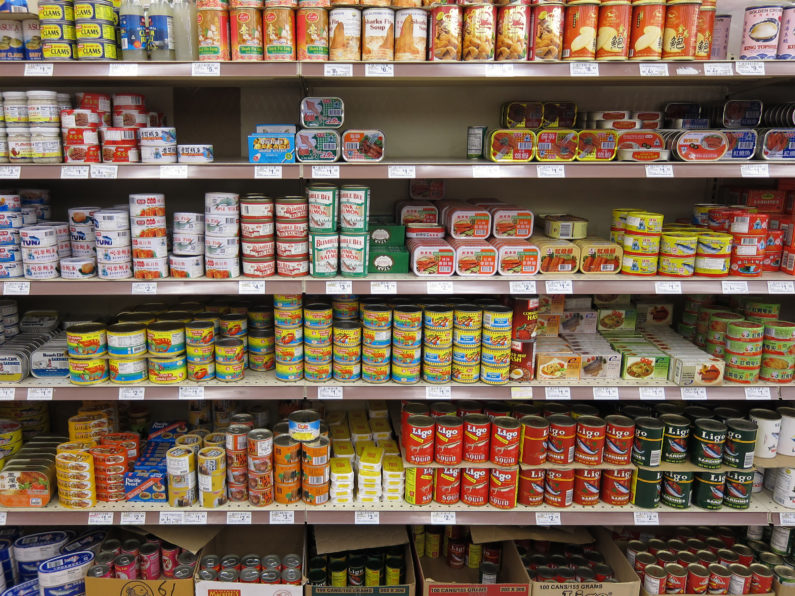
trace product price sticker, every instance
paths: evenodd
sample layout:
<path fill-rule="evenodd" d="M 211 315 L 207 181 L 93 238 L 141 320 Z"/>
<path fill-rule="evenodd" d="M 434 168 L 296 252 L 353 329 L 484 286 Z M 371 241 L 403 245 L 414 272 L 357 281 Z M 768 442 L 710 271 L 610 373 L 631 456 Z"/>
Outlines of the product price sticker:
<path fill-rule="evenodd" d="M 281 179 L 283 174 L 282 166 L 278 165 L 272 166 L 259 165 L 255 166 L 254 173 L 254 179 Z"/>
<path fill-rule="evenodd" d="M 535 517 L 536 521 L 536 525 L 544 526 L 561 525 L 561 514 L 558 512 L 536 512 Z"/>
<path fill-rule="evenodd" d="M 27 389 L 27 401 L 51 401 L 53 398 L 53 387 L 32 387 Z"/>
<path fill-rule="evenodd" d="M 21 166 L 0 166 L 0 179 L 19 179 L 21 174 Z"/>
<path fill-rule="evenodd" d="M 386 63 L 365 64 L 365 77 L 394 77 L 394 64 Z"/>
<path fill-rule="evenodd" d="M 207 523 L 207 511 L 191 512 L 186 511 L 184 514 L 184 523 L 190 525 L 203 525 Z"/>
<path fill-rule="evenodd" d="M 502 170 L 500 166 L 494 165 L 479 165 L 475 166 L 472 166 L 472 178 L 498 178 L 502 176 Z"/>
<path fill-rule="evenodd" d="M 395 165 L 391 166 L 388 166 L 388 178 L 393 179 L 414 179 L 416 176 L 416 167 L 413 165 Z"/>
<path fill-rule="evenodd" d="M 735 69 L 738 75 L 753 76 L 765 76 L 765 63 L 761 61 L 740 60 L 740 61 L 735 62 Z"/>
<path fill-rule="evenodd" d="M 664 387 L 638 387 L 639 398 L 642 400 L 664 400 L 666 399 Z"/>
<path fill-rule="evenodd" d="M 169 511 L 159 511 L 159 519 L 158 521 L 159 525 L 181 525 L 185 523 L 184 518 L 184 512 L 178 511 L 179 512 Z"/>
<path fill-rule="evenodd" d="M 527 386 L 525 387 L 511 387 L 511 399 L 533 399 L 533 387 Z"/>
<path fill-rule="evenodd" d="M 326 287 L 326 291 L 325 293 L 330 295 L 337 294 L 351 294 L 353 290 L 352 281 L 348 280 L 342 281 L 327 281 L 325 285 Z"/>
<path fill-rule="evenodd" d="M 562 386 L 564 387 L 545 387 L 545 398 L 549 400 L 561 399 L 564 400 L 571 400 L 571 394 L 570 387 Z"/>
<path fill-rule="evenodd" d="M 573 294 L 573 284 L 572 280 L 550 280 L 545 282 L 546 290 L 546 294 Z"/>
<path fill-rule="evenodd" d="M 291 525 L 295 523 L 294 511 L 269 511 L 269 521 L 271 525 Z"/>
<path fill-rule="evenodd" d="M 180 386 L 178 390 L 178 399 L 196 400 L 200 400 L 205 398 L 205 394 L 204 387 L 200 386 Z"/>
<path fill-rule="evenodd" d="M 634 514 L 634 522 L 636 526 L 645 525 L 659 525 L 659 516 L 658 512 L 654 511 L 635 511 Z"/>
<path fill-rule="evenodd" d="M 60 177 L 62 179 L 89 179 L 90 167 L 87 165 L 79 165 L 77 166 L 61 166 Z"/>
<path fill-rule="evenodd" d="M 721 77 L 732 76 L 733 72 L 731 63 L 704 63 L 704 72 L 705 76 L 717 76 Z"/>
<path fill-rule="evenodd" d="M 789 513 L 783 512 L 779 514 L 780 520 L 780 526 L 795 526 L 795 513 Z"/>
<path fill-rule="evenodd" d="M 238 282 L 238 294 L 243 295 L 265 295 L 265 286 L 266 282 L 261 280 L 246 280 Z"/>
<path fill-rule="evenodd" d="M 3 283 L 3 293 L 5 296 L 14 295 L 30 295 L 30 282 L 12 281 L 8 281 Z"/>
<path fill-rule="evenodd" d="M 574 62 L 570 64 L 570 76 L 590 76 L 599 77 L 599 67 L 598 63 L 592 62 Z"/>
<path fill-rule="evenodd" d="M 162 179 L 188 179 L 188 165 L 161 165 L 159 168 L 159 177 Z"/>
<path fill-rule="evenodd" d="M 7 512 L 0 512 L 0 526 L 5 526 L 7 522 Z"/>
<path fill-rule="evenodd" d="M 721 284 L 722 294 L 745 294 L 749 293 L 748 282 L 744 281 L 722 281 Z"/>
<path fill-rule="evenodd" d="M 118 165 L 110 165 L 90 164 L 90 177 L 93 179 L 117 179 L 118 175 Z"/>
<path fill-rule="evenodd" d="M 456 525 L 456 512 L 431 512 L 430 521 L 431 525 Z"/>
<path fill-rule="evenodd" d="M 450 281 L 431 281 L 427 282 L 426 289 L 427 294 L 454 294 L 454 282 Z"/>
<path fill-rule="evenodd" d="M 120 515 L 120 525 L 142 525 L 146 523 L 146 512 L 122 512 Z"/>
<path fill-rule="evenodd" d="M 353 77 L 353 64 L 346 64 L 326 63 L 324 66 L 324 77 Z"/>
<path fill-rule="evenodd" d="M 645 164 L 645 174 L 647 178 L 674 178 L 674 173 L 673 166 L 668 164 Z"/>
<path fill-rule="evenodd" d="M 0 401 L 13 401 L 15 398 L 15 392 L 16 392 L 15 388 L 0 388 Z"/>
<path fill-rule="evenodd" d="M 487 77 L 510 77 L 514 76 L 514 65 L 509 63 L 492 63 L 484 65 L 484 75 Z"/>
<path fill-rule="evenodd" d="M 193 62 L 191 69 L 191 76 L 220 76 L 221 72 L 221 65 L 216 62 Z"/>
<path fill-rule="evenodd" d="M 741 164 L 740 169 L 742 178 L 769 178 L 770 176 L 768 164 L 764 163 L 758 164 L 754 163 L 754 164 L 749 163 L 747 164 Z"/>
<path fill-rule="evenodd" d="M 53 76 L 53 69 L 54 65 L 51 63 L 40 63 L 34 62 L 25 64 L 24 73 L 24 77 L 48 77 Z"/>
<path fill-rule="evenodd" d="M 343 387 L 339 386 L 327 386 L 325 387 L 318 387 L 317 393 L 318 399 L 343 399 Z"/>
<path fill-rule="evenodd" d="M 768 294 L 795 294 L 795 282 L 791 281 L 767 281 Z"/>
<path fill-rule="evenodd" d="M 537 178 L 565 178 L 565 166 L 561 164 L 544 164 L 536 166 Z"/>
<path fill-rule="evenodd" d="M 667 281 L 665 282 L 655 282 L 655 294 L 681 294 L 682 292 L 681 282 L 677 281 Z"/>
<path fill-rule="evenodd" d="M 133 77 L 138 76 L 138 63 L 122 62 L 113 62 L 109 64 L 108 76 Z"/>
<path fill-rule="evenodd" d="M 680 390 L 681 400 L 707 400 L 707 391 L 705 387 L 682 387 Z"/>
<path fill-rule="evenodd" d="M 252 521 L 252 513 L 249 511 L 228 511 L 227 514 L 226 521 L 227 525 L 251 525 Z"/>
<path fill-rule="evenodd" d="M 120 401 L 137 400 L 145 400 L 145 387 L 120 387 L 118 391 L 118 398 Z"/>
<path fill-rule="evenodd" d="M 106 526 L 113 525 L 114 516 L 114 512 L 88 512 L 88 525 L 93 525 Z"/>
<path fill-rule="evenodd" d="M 340 176 L 340 166 L 322 165 L 324 166 L 312 166 L 311 175 L 312 173 L 312 178 L 323 179 L 338 179 Z"/>
<path fill-rule="evenodd" d="M 536 294 L 536 281 L 509 281 L 509 290 L 510 294 Z"/>
<path fill-rule="evenodd" d="M 593 387 L 593 394 L 594 400 L 619 400 L 619 391 L 618 387 Z"/>
<path fill-rule="evenodd" d="M 131 295 L 157 295 L 157 282 L 133 282 L 131 285 Z"/>
<path fill-rule="evenodd" d="M 426 390 L 426 399 L 436 400 L 441 399 L 452 399 L 452 392 L 450 386 L 429 386 L 425 388 Z"/>
<path fill-rule="evenodd" d="M 744 390 L 746 400 L 767 400 L 771 399 L 771 391 L 770 387 L 745 387 Z"/>
<path fill-rule="evenodd" d="M 370 293 L 374 295 L 377 294 L 386 294 L 390 295 L 397 294 L 397 282 L 372 281 L 370 285 Z"/>
<path fill-rule="evenodd" d="M 378 511 L 356 511 L 354 515 L 354 521 L 355 525 L 379 525 L 380 521 L 380 515 Z"/>
<path fill-rule="evenodd" d="M 657 64 L 639 64 L 639 74 L 643 77 L 665 77 L 669 76 L 668 65 L 663 63 Z"/>

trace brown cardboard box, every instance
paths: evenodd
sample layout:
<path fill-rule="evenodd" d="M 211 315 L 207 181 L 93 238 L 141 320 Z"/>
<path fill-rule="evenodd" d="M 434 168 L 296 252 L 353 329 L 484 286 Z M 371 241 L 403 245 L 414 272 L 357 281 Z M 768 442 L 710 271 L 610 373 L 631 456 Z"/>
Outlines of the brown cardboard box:
<path fill-rule="evenodd" d="M 776 596 L 795 596 L 795 584 L 782 584 L 776 579 L 774 579 L 774 588 Z"/>

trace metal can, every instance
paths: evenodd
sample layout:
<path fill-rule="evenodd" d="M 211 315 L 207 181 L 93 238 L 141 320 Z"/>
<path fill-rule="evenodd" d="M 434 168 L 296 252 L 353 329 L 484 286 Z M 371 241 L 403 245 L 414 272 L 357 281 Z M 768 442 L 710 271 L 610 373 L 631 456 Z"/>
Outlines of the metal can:
<path fill-rule="evenodd" d="M 736 509 L 748 509 L 750 505 L 754 475 L 753 471 L 748 471 L 734 470 L 726 473 L 725 489 L 724 491 L 723 504 Z"/>
<path fill-rule="evenodd" d="M 606 428 L 605 447 L 603 459 L 607 463 L 618 465 L 630 464 L 632 446 L 634 438 L 634 422 L 628 417 L 614 414 L 606 417 Z"/>
<path fill-rule="evenodd" d="M 719 509 L 723 504 L 725 480 L 726 473 L 708 472 L 699 472 L 694 475 L 694 484 L 693 501 L 695 505 L 704 509 Z"/>
<path fill-rule="evenodd" d="M 498 465 L 505 466 L 515 466 L 518 462 L 520 442 L 520 435 L 521 431 L 520 424 L 516 419 L 505 416 L 498 416 L 492 422 L 492 429 L 490 445 L 490 461 Z"/>
<path fill-rule="evenodd" d="M 588 465 L 596 465 L 601 463 L 604 450 L 606 424 L 605 420 L 595 416 L 579 416 L 576 422 L 576 433 L 574 459 L 577 463 Z"/>
<path fill-rule="evenodd" d="M 481 506 L 487 504 L 489 493 L 489 470 L 482 468 L 463 468 L 461 476 L 461 489 L 460 500 L 465 504 L 472 506 Z"/>
<path fill-rule="evenodd" d="M 657 470 L 641 469 L 634 470 L 632 479 L 630 500 L 634 505 L 644 508 L 655 508 L 659 505 L 661 494 L 662 472 Z"/>
<path fill-rule="evenodd" d="M 635 436 L 633 444 L 632 455 L 631 460 L 634 465 L 641 466 L 656 466 L 660 465 L 664 430 L 665 426 L 661 421 L 648 417 L 640 417 L 635 420 Z"/>
<path fill-rule="evenodd" d="M 682 416 L 675 414 L 664 414 L 659 419 L 665 424 L 664 433 L 664 438 L 662 448 L 662 461 L 669 463 L 683 463 L 687 461 L 688 444 L 690 428 L 690 423 L 688 419 Z"/>
<path fill-rule="evenodd" d="M 720 467 L 723 457 L 723 447 L 727 434 L 727 429 L 726 425 L 716 420 L 701 418 L 694 421 L 693 439 L 694 452 L 692 456 L 694 463 L 699 466 L 705 468 L 716 468 Z"/>
<path fill-rule="evenodd" d="M 661 500 L 665 505 L 675 508 L 684 509 L 690 506 L 692 498 L 693 476 L 693 472 L 679 472 L 667 471 L 663 473 Z"/>
<path fill-rule="evenodd" d="M 556 507 L 567 507 L 571 505 L 573 501 L 574 482 L 575 470 L 559 470 L 551 469 L 546 471 L 544 489 L 544 502 L 548 505 Z"/>
<path fill-rule="evenodd" d="M 489 504 L 500 509 L 511 509 L 515 507 L 517 499 L 518 477 L 519 473 L 518 469 L 490 469 L 489 492 Z"/>
<path fill-rule="evenodd" d="M 601 500 L 611 505 L 624 506 L 630 502 L 632 470 L 627 469 L 625 470 L 603 470 L 600 491 Z"/>
<path fill-rule="evenodd" d="M 438 5 L 432 7 L 430 13 L 430 34 L 428 58 L 431 61 L 460 61 L 462 54 L 462 18 L 463 10 L 461 6 L 453 5 Z"/>
<path fill-rule="evenodd" d="M 573 498 L 573 502 L 580 505 L 589 506 L 597 504 L 599 502 L 601 470 L 595 469 L 576 469 L 575 473 Z"/>
<path fill-rule="evenodd" d="M 702 3 L 691 1 L 678 1 L 672 4 L 667 5 L 663 39 L 663 46 L 662 59 L 667 60 L 691 60 L 695 58 L 696 49 L 698 14 Z"/>
<path fill-rule="evenodd" d="M 564 414 L 556 414 L 549 417 L 549 433 L 547 443 L 547 459 L 550 463 L 561 464 L 568 464 L 573 463 L 574 459 L 576 432 L 576 422 L 571 417 Z"/>

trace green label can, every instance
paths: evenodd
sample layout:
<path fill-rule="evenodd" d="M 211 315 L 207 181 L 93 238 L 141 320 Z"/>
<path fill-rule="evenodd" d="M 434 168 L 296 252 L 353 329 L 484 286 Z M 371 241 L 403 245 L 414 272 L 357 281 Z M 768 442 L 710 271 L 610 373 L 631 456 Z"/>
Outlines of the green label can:
<path fill-rule="evenodd" d="M 340 188 L 339 203 L 339 209 L 340 229 L 344 232 L 368 232 L 368 227 L 369 208 L 370 200 L 370 188 L 365 186 L 349 185 L 345 185 Z"/>
<path fill-rule="evenodd" d="M 727 432 L 726 440 L 723 449 L 723 463 L 731 467 L 742 469 L 747 469 L 753 467 L 755 447 L 757 436 L 757 427 L 756 423 L 749 420 L 737 418 L 726 420 Z"/>
<path fill-rule="evenodd" d="M 723 448 L 727 435 L 727 426 L 717 420 L 704 418 L 700 418 L 694 421 L 692 448 L 693 446 L 693 451 L 691 455 L 692 462 L 700 467 L 713 469 L 719 468 L 723 460 Z"/>
<path fill-rule="evenodd" d="M 339 190 L 336 186 L 329 184 L 312 184 L 307 187 L 306 192 L 308 204 L 308 213 L 309 227 L 310 231 L 333 232 L 337 231 L 338 216 Z"/>
<path fill-rule="evenodd" d="M 631 486 L 631 502 L 638 507 L 647 508 L 655 508 L 660 504 L 661 494 L 662 472 L 657 470 L 639 469 L 634 470 Z"/>
<path fill-rule="evenodd" d="M 642 416 L 635 419 L 635 437 L 633 443 L 631 460 L 634 465 L 641 466 L 655 467 L 660 465 L 664 429 L 665 425 L 659 420 L 651 417 Z"/>
<path fill-rule="evenodd" d="M 725 481 L 726 474 L 718 472 L 697 472 L 694 476 L 693 502 L 696 506 L 704 509 L 715 510 L 719 509 L 723 506 Z"/>
<path fill-rule="evenodd" d="M 662 448 L 662 461 L 669 463 L 683 463 L 687 461 L 688 445 L 688 441 L 690 430 L 690 422 L 686 417 L 675 414 L 666 414 L 659 417 L 665 426 L 664 431 L 664 438 Z"/>
<path fill-rule="evenodd" d="M 723 504 L 736 509 L 748 509 L 750 506 L 754 475 L 754 471 L 746 471 L 734 470 L 726 473 L 725 486 Z"/>
<path fill-rule="evenodd" d="M 663 474 L 661 499 L 662 503 L 673 508 L 684 509 L 688 508 L 691 504 L 692 498 L 693 478 L 694 476 L 693 472 L 669 472 Z"/>
<path fill-rule="evenodd" d="M 338 272 L 339 250 L 339 235 L 333 232 L 310 232 L 310 274 L 314 277 L 332 277 L 336 276 Z"/>
<path fill-rule="evenodd" d="M 368 273 L 369 251 L 369 233 L 365 231 L 363 232 L 344 232 L 339 235 L 339 252 L 340 272 L 343 277 L 366 277 Z"/>

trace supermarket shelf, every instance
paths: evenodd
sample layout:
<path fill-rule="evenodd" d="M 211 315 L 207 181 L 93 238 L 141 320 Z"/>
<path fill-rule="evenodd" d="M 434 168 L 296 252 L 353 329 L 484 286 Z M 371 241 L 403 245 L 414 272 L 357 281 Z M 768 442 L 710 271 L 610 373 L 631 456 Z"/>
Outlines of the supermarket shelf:
<path fill-rule="evenodd" d="M 71 280 L 61 279 L 37 281 L 30 281 L 28 286 L 18 286 L 25 283 L 29 280 L 8 281 L 3 284 L 3 295 L 31 295 L 50 296 L 103 294 L 104 295 L 170 295 L 174 296 L 185 295 L 248 295 L 256 288 L 258 294 L 286 293 L 290 294 L 301 293 L 303 288 L 301 280 L 293 278 L 283 278 L 275 276 L 267 279 L 263 287 L 252 287 L 253 278 L 238 278 L 227 280 L 221 280 L 206 278 L 184 279 L 172 278 L 153 281 L 128 279 L 124 280 L 103 280 L 96 278 L 80 280 Z"/>
<path fill-rule="evenodd" d="M 287 164 L 279 166 L 276 170 L 269 167 L 267 173 L 260 170 L 253 164 L 241 161 L 231 161 L 197 165 L 177 164 L 97 164 L 93 166 L 84 166 L 80 172 L 80 165 L 70 164 L 44 165 L 38 164 L 14 166 L 0 166 L 0 179 L 43 180 L 57 180 L 61 179 L 80 180 L 90 179 L 94 180 L 135 179 L 143 180 L 160 179 L 244 180 L 257 178 L 286 179 L 295 180 L 300 178 L 301 165 L 297 164 Z M 107 170 L 115 167 L 115 172 Z"/>
<path fill-rule="evenodd" d="M 764 458 L 754 457 L 754 466 L 761 469 L 780 468 L 788 467 L 789 468 L 795 468 L 795 456 L 788 456 L 779 454 L 772 458 Z M 791 438 L 791 440 L 795 440 L 795 438 Z"/>

